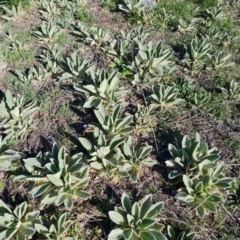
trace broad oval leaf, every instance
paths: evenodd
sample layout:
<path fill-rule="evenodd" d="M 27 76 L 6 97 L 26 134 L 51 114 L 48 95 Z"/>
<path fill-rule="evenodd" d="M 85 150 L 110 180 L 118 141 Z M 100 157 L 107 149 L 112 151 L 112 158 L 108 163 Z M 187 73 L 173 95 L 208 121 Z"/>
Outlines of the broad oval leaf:
<path fill-rule="evenodd" d="M 112 221 L 118 225 L 126 224 L 126 221 L 123 216 L 119 213 L 115 211 L 109 211 L 109 216 Z"/>

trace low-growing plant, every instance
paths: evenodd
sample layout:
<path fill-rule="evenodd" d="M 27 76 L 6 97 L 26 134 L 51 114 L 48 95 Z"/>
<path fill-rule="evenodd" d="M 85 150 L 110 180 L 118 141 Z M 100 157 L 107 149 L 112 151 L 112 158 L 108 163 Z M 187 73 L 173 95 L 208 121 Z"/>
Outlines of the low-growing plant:
<path fill-rule="evenodd" d="M 52 215 L 49 219 L 45 217 L 40 216 L 40 223 L 37 223 L 34 225 L 36 230 L 41 236 L 36 239 L 40 240 L 44 238 L 44 239 L 55 240 L 74 240 L 74 238 L 72 237 L 66 236 L 68 231 L 70 227 L 73 223 L 74 222 L 70 220 L 66 220 L 68 219 L 68 215 L 67 213 L 63 213 L 61 216 Z"/>
<path fill-rule="evenodd" d="M 12 33 L 12 32 L 13 31 L 10 30 L 6 31 L 6 32 L 3 36 L 3 38 L 7 40 L 7 41 L 11 43 L 11 42 L 15 42 L 16 40 L 17 34 Z"/>
<path fill-rule="evenodd" d="M 117 71 L 115 71 L 110 74 L 104 70 L 101 70 L 97 71 L 93 68 L 90 69 L 91 76 L 89 81 L 87 82 L 91 83 L 87 85 L 81 84 L 75 84 L 74 87 L 76 90 L 81 92 L 85 94 L 86 96 L 86 101 L 83 106 L 85 108 L 90 108 L 92 107 L 97 108 L 101 104 L 107 108 L 108 107 L 114 106 L 117 102 L 124 103 L 124 96 L 127 92 L 126 88 L 120 87 L 119 86 L 119 82 L 120 82 Z"/>
<path fill-rule="evenodd" d="M 172 169 L 168 175 L 169 179 L 173 179 L 180 176 L 184 175 L 191 176 L 201 176 L 207 173 L 211 168 L 215 168 L 217 165 L 216 161 L 220 158 L 219 152 L 216 147 L 209 149 L 207 143 L 201 143 L 201 141 L 199 133 L 196 133 L 195 137 L 191 139 L 188 135 L 184 136 L 181 142 L 177 142 L 176 147 L 171 144 L 168 145 L 168 149 L 173 159 L 165 161 L 166 165 Z"/>
<path fill-rule="evenodd" d="M 167 228 L 167 230 L 169 237 L 168 239 L 171 240 L 194 240 L 196 235 L 196 233 L 194 232 L 187 233 L 183 231 L 184 232 L 181 232 L 177 235 L 176 233 L 170 225 L 168 225 Z"/>
<path fill-rule="evenodd" d="M 88 27 L 88 24 L 80 22 L 79 21 L 77 25 L 74 25 L 73 32 L 75 34 L 83 39 L 83 41 L 91 45 L 91 46 L 95 46 L 99 47 L 103 45 L 103 43 L 107 42 L 111 40 L 110 32 L 107 31 L 99 26 L 95 27 Z"/>
<path fill-rule="evenodd" d="M 230 188 L 234 178 L 224 177 L 223 173 L 224 167 L 222 163 L 218 164 L 215 169 L 209 169 L 208 173 L 203 175 L 202 177 L 190 177 L 186 175 L 183 175 L 183 182 L 185 186 L 179 189 L 178 193 L 175 197 L 179 200 L 186 202 L 187 207 L 192 208 L 196 211 L 196 214 L 202 218 L 210 212 L 217 213 L 217 206 L 225 201 L 225 195 L 222 190 Z"/>
<path fill-rule="evenodd" d="M 212 7 L 205 10 L 206 11 L 205 13 L 206 17 L 210 19 L 211 20 L 215 20 L 213 21 L 220 19 L 222 19 L 226 17 L 225 13 L 223 12 L 223 8 L 221 7 Z"/>
<path fill-rule="evenodd" d="M 28 46 L 27 45 L 23 43 L 18 41 L 19 40 L 15 40 L 15 41 L 11 43 L 9 48 L 13 51 L 18 51 L 23 50 L 28 48 Z"/>
<path fill-rule="evenodd" d="M 4 10 L 6 14 L 2 16 L 2 18 L 8 21 L 15 21 L 22 17 L 25 14 L 21 6 L 21 5 L 16 6 L 18 7 L 13 6 L 10 8 L 9 8 L 5 6 L 2 7 Z"/>
<path fill-rule="evenodd" d="M 97 27 L 93 27 L 90 29 L 90 33 L 86 38 L 85 40 L 88 44 L 89 42 L 91 46 L 100 46 L 104 43 L 110 41 L 111 39 L 110 33 L 104 29 L 98 26 Z"/>
<path fill-rule="evenodd" d="M 210 52 L 211 48 L 211 43 L 208 38 L 205 38 L 202 43 L 197 37 L 195 37 L 191 42 L 185 46 L 185 50 L 186 52 L 184 56 L 184 62 L 188 68 L 189 69 L 192 71 L 198 70 L 203 68 L 204 65 L 208 65 L 207 66 L 212 64 L 211 56 Z"/>
<path fill-rule="evenodd" d="M 52 152 L 42 153 L 41 152 L 34 158 L 23 159 L 26 168 L 30 174 L 28 175 L 20 175 L 14 178 L 15 181 L 28 181 L 32 182 L 31 189 L 32 194 L 33 198 L 41 196 L 41 204 L 50 204 L 54 203 L 58 206 L 62 204 L 67 208 L 71 209 L 73 205 L 73 201 L 77 199 L 87 199 L 91 197 L 89 193 L 83 190 L 89 182 L 88 172 L 90 167 L 84 165 L 81 161 L 82 159 L 82 154 L 77 154 L 71 157 L 67 152 L 66 147 L 59 147 L 55 142 L 52 148 Z"/>
<path fill-rule="evenodd" d="M 120 3 L 122 4 L 118 4 L 118 8 L 124 12 L 129 16 L 132 21 L 136 22 L 140 22 L 143 24 L 145 24 L 149 22 L 149 19 L 153 18 L 152 17 L 152 12 L 151 8 L 147 8 L 145 3 L 141 0 L 124 0 Z"/>
<path fill-rule="evenodd" d="M 125 159 L 124 160 L 123 170 L 127 172 L 128 172 L 129 175 L 132 181 L 137 181 L 141 172 L 141 168 L 144 166 L 148 167 L 152 167 L 153 165 L 157 164 L 157 161 L 151 158 L 150 154 L 152 150 L 152 146 L 141 147 L 136 150 L 134 146 L 133 138 L 129 137 L 124 143 L 122 148 Z"/>
<path fill-rule="evenodd" d="M 139 104 L 137 104 L 137 109 L 135 114 L 134 115 L 134 133 L 138 134 L 137 135 L 141 134 L 145 135 L 152 131 L 154 126 L 156 125 L 156 119 L 155 115 L 158 113 L 155 111 L 155 107 L 154 104 L 148 105 L 150 106 L 146 106 Z"/>
<path fill-rule="evenodd" d="M 178 24 L 179 24 L 178 27 L 178 31 L 183 34 L 184 33 L 188 32 L 192 32 L 196 30 L 196 21 L 199 19 L 187 20 L 179 19 Z"/>
<path fill-rule="evenodd" d="M 217 40 L 221 35 L 219 29 L 215 27 L 211 27 L 207 32 L 201 33 L 200 34 L 204 39 L 208 38 L 211 43 L 213 43 L 213 41 Z"/>
<path fill-rule="evenodd" d="M 211 99 L 207 93 L 202 91 L 196 90 L 193 95 L 194 96 L 189 96 L 188 102 L 189 102 L 192 107 L 192 109 L 196 109 L 196 108 L 200 109 L 207 105 L 210 101 Z"/>
<path fill-rule="evenodd" d="M 229 190 L 228 202 L 227 204 L 229 205 L 233 212 L 234 213 L 238 212 L 240 209 L 240 181 L 236 179 L 232 182 L 232 184 Z"/>
<path fill-rule="evenodd" d="M 5 96 L 4 101 L 3 99 L 0 103 L 0 127 L 4 129 L 4 134 L 11 134 L 13 138 L 14 137 L 16 138 L 20 137 L 21 139 L 25 139 L 29 132 L 33 130 L 35 128 L 33 116 L 34 113 L 40 109 L 34 105 L 36 105 L 36 102 L 35 102 L 27 104 L 24 103 L 24 98 L 22 97 L 14 98 L 9 90 L 7 90 Z"/>
<path fill-rule="evenodd" d="M 94 64 L 90 64 L 87 60 L 81 60 L 79 55 L 77 51 L 75 51 L 69 56 L 71 57 L 66 57 L 65 61 L 61 62 L 61 67 L 62 67 L 64 71 L 59 80 L 64 82 L 65 81 L 69 80 L 72 81 L 82 83 L 84 78 L 86 77 L 86 71 Z"/>
<path fill-rule="evenodd" d="M 56 16 L 61 14 L 61 10 L 53 0 L 48 1 L 44 0 L 40 0 L 39 2 L 40 8 L 39 12 L 46 18 L 44 19 L 48 19 L 51 15 L 52 18 L 52 16 Z"/>
<path fill-rule="evenodd" d="M 172 107 L 179 104 L 184 101 L 183 99 L 179 98 L 177 98 L 178 92 L 173 85 L 171 88 L 170 86 L 166 88 L 162 85 L 159 86 L 161 87 L 153 86 L 152 88 L 153 94 L 148 98 L 155 107 L 160 107 L 162 110 L 163 111 Z"/>
<path fill-rule="evenodd" d="M 122 118 L 122 112 L 121 105 L 117 104 L 114 106 L 110 115 L 104 107 L 104 106 L 100 104 L 98 108 L 98 110 L 94 110 L 95 115 L 97 118 L 98 122 L 94 123 L 91 123 L 92 126 L 97 127 L 101 131 L 110 139 L 115 136 L 128 136 L 134 129 L 134 127 L 130 126 L 131 123 L 133 119 L 132 115 L 125 116 L 127 117 Z"/>
<path fill-rule="evenodd" d="M 73 13 L 72 13 L 68 11 L 67 11 L 57 19 L 57 23 L 61 28 L 62 30 L 63 28 L 63 32 L 67 32 L 68 33 L 70 31 L 71 27 L 71 25 L 74 21 L 74 17 Z"/>
<path fill-rule="evenodd" d="M 27 73 L 23 73 L 16 69 L 14 73 L 14 74 L 20 82 L 21 84 L 30 83 L 32 79 L 32 75 L 30 69 Z"/>
<path fill-rule="evenodd" d="M 219 39 L 219 44 L 225 47 L 229 47 L 233 46 L 238 42 L 239 36 L 233 36 L 233 35 L 226 32 L 225 33 L 220 35 L 218 41 Z"/>
<path fill-rule="evenodd" d="M 122 162 L 124 158 L 118 146 L 124 142 L 125 138 L 123 137 L 116 136 L 109 139 L 101 132 L 96 128 L 93 133 L 91 139 L 80 137 L 79 141 L 83 147 L 87 150 L 87 154 L 84 157 L 86 162 L 93 168 L 100 172 L 99 177 L 115 178 L 120 177 L 127 177 L 128 173 L 123 171 L 121 168 Z"/>
<path fill-rule="evenodd" d="M 123 75 L 133 75 L 133 71 L 127 66 L 132 63 L 136 54 L 136 52 L 138 48 L 138 42 L 144 43 L 145 44 L 146 39 L 148 36 L 148 34 L 145 34 L 142 27 L 137 27 L 139 28 L 134 28 L 126 32 L 122 30 L 115 38 L 111 40 L 109 46 L 107 46 L 103 48 L 103 52 L 106 52 L 109 57 L 113 58 L 114 62 L 115 62 L 114 67 L 118 69 Z"/>
<path fill-rule="evenodd" d="M 175 17 L 172 11 L 166 11 L 166 10 L 163 6 L 160 10 L 159 8 L 156 12 L 154 12 L 153 24 L 155 27 L 155 28 L 159 29 L 166 28 L 169 22 L 175 18 Z"/>
<path fill-rule="evenodd" d="M 53 44 L 55 45 L 47 45 L 46 49 L 44 49 L 42 54 L 39 55 L 44 64 L 44 68 L 48 71 L 46 72 L 51 72 L 55 74 L 59 72 L 60 70 L 60 64 L 62 57 L 62 49 L 60 49 L 58 44 Z"/>
<path fill-rule="evenodd" d="M 38 218 L 40 213 L 40 211 L 31 211 L 31 209 L 29 205 L 25 202 L 24 202 L 16 207 L 13 212 L 1 199 L 0 202 L 0 239 L 9 240 L 13 239 L 24 240 L 29 239 L 29 237 L 34 235 L 36 231 L 34 224 L 38 223 L 39 222 Z"/>
<path fill-rule="evenodd" d="M 198 110 L 201 109 L 207 105 L 211 100 L 211 95 L 207 92 L 199 88 L 194 87 L 193 82 L 185 79 L 184 79 L 185 78 L 181 79 L 179 83 L 174 85 L 178 88 L 179 97 L 180 96 L 183 100 L 184 99 L 185 106 L 193 110 L 198 109 Z"/>
<path fill-rule="evenodd" d="M 234 101 L 238 101 L 240 98 L 240 87 L 239 83 L 238 83 L 233 80 L 230 83 L 228 90 L 227 88 L 221 88 L 223 94 L 230 100 Z"/>
<path fill-rule="evenodd" d="M 139 49 L 132 63 L 132 65 L 129 65 L 129 69 L 135 73 L 133 83 L 135 84 L 142 83 L 146 83 L 148 84 L 154 82 L 159 81 L 164 73 L 170 69 L 173 71 L 176 69 L 172 66 L 173 61 L 172 63 L 171 59 L 172 57 L 172 53 L 173 52 L 168 49 L 164 50 L 162 46 L 162 42 L 161 41 L 156 44 L 152 42 L 150 42 L 146 45 L 139 42 L 138 43 L 138 49 Z"/>
<path fill-rule="evenodd" d="M 39 41 L 45 43 L 52 43 L 56 41 L 58 37 L 61 33 L 61 29 L 54 23 L 54 21 L 49 20 L 48 22 L 44 21 L 40 26 L 39 30 L 33 32 L 33 35 L 38 38 Z"/>
<path fill-rule="evenodd" d="M 23 84 L 30 83 L 34 84 L 34 85 L 42 83 L 42 81 L 46 80 L 49 76 L 50 78 L 51 73 L 46 70 L 42 65 L 37 65 L 39 66 L 34 66 L 32 67 L 25 73 L 20 72 L 19 70 L 15 70 L 14 74 L 16 75 L 18 80 Z"/>
<path fill-rule="evenodd" d="M 3 33 L 7 25 L 4 23 L 0 23 L 0 35 Z"/>
<path fill-rule="evenodd" d="M 92 22 L 92 17 L 89 13 L 89 9 L 86 6 L 86 4 L 82 4 L 84 5 L 79 5 L 78 9 L 75 9 L 74 14 L 76 19 L 78 19 L 78 20 L 90 23 Z"/>
<path fill-rule="evenodd" d="M 87 38 L 90 34 L 91 32 L 91 28 L 88 24 L 84 22 L 78 21 L 76 24 L 72 24 L 72 33 L 76 35 L 77 36 L 78 36 L 83 39 Z"/>
<path fill-rule="evenodd" d="M 212 66 L 207 67 L 208 70 L 213 70 L 217 71 L 223 69 L 228 68 L 234 65 L 234 64 L 235 63 L 227 61 L 229 60 L 229 58 L 233 55 L 229 54 L 227 56 L 224 51 L 220 51 L 222 52 L 219 52 L 213 56 L 212 61 Z"/>
<path fill-rule="evenodd" d="M 0 170 L 2 170 L 7 171 L 11 169 L 12 165 L 12 161 L 15 160 L 19 160 L 25 157 L 26 156 L 24 153 L 16 151 L 9 149 L 8 148 L 8 141 L 11 136 L 6 136 L 3 140 L 3 136 L 1 134 L 0 139 Z"/>
<path fill-rule="evenodd" d="M 152 195 L 148 195 L 142 199 L 138 202 L 136 202 L 132 205 L 130 200 L 127 194 L 123 193 L 121 199 L 122 207 L 115 207 L 114 211 L 110 211 L 109 214 L 110 219 L 117 225 L 110 233 L 107 240 L 124 239 L 128 240 L 132 239 L 151 240 L 149 239 L 156 240 L 168 240 L 161 231 L 164 227 L 164 225 L 157 222 L 156 218 L 160 213 L 164 205 L 163 201 L 155 204 L 151 205 L 152 199 Z"/>

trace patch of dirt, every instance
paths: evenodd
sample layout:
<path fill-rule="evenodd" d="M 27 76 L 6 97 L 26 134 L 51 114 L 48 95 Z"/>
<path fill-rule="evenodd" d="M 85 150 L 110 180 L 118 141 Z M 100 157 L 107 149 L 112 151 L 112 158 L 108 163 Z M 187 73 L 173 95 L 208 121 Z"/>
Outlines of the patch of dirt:
<path fill-rule="evenodd" d="M 89 12 L 94 19 L 93 26 L 98 26 L 98 25 L 111 31 L 111 32 L 114 31 L 118 32 L 122 30 L 127 31 L 131 26 L 131 24 L 127 21 L 126 20 L 121 13 L 117 12 L 111 12 L 106 8 L 101 7 L 101 1 L 97 0 L 89 0 L 88 3 Z"/>
<path fill-rule="evenodd" d="M 39 25 L 40 25 L 41 21 L 41 16 L 39 12 L 37 7 L 32 7 L 31 9 L 27 11 L 22 18 L 18 20 L 13 22 L 12 23 L 13 28 L 17 30 L 18 31 L 22 30 L 24 31 L 32 29 Z"/>

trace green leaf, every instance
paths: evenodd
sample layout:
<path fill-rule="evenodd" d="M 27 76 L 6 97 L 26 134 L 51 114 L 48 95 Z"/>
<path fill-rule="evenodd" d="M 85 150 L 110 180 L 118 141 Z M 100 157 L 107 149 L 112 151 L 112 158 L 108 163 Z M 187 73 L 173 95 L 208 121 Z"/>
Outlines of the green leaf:
<path fill-rule="evenodd" d="M 32 235 L 37 231 L 32 227 L 21 225 L 19 229 L 19 233 L 20 232 L 25 236 L 30 236 Z"/>
<path fill-rule="evenodd" d="M 210 182 L 210 178 L 211 179 L 209 175 L 204 175 L 202 180 L 203 186 L 203 188 L 207 187 Z"/>
<path fill-rule="evenodd" d="M 81 137 L 79 138 L 78 138 L 83 147 L 88 151 L 92 151 L 93 147 L 93 144 L 91 143 L 92 142 L 85 138 Z"/>
<path fill-rule="evenodd" d="M 192 183 L 190 179 L 187 175 L 183 175 L 183 181 L 186 187 L 190 187 L 191 188 L 192 187 Z"/>
<path fill-rule="evenodd" d="M 106 111 L 102 104 L 100 104 L 98 110 L 94 110 L 94 112 L 100 124 L 104 124 L 105 122 L 105 118 L 107 115 Z"/>
<path fill-rule="evenodd" d="M 110 151 L 114 150 L 116 148 L 121 144 L 124 142 L 125 138 L 123 137 L 116 137 L 112 139 L 109 145 L 110 145 Z"/>
<path fill-rule="evenodd" d="M 67 213 L 63 213 L 59 218 L 57 224 L 58 231 L 59 230 L 64 227 L 64 225 L 67 219 Z"/>
<path fill-rule="evenodd" d="M 212 196 L 208 197 L 208 201 L 211 202 L 215 202 L 215 203 L 223 201 L 222 200 L 222 198 L 216 195 L 210 195 Z"/>
<path fill-rule="evenodd" d="M 112 221 L 118 225 L 121 225 L 125 223 L 126 225 L 126 222 L 123 216 L 119 213 L 115 211 L 109 211 L 109 216 Z"/>
<path fill-rule="evenodd" d="M 168 177 L 169 179 L 173 179 L 181 175 L 181 172 L 177 170 L 173 170 L 169 173 Z"/>
<path fill-rule="evenodd" d="M 132 216 L 134 216 L 135 221 L 137 221 L 139 217 L 139 213 L 140 213 L 139 207 L 137 202 L 135 202 L 132 207 L 132 211 L 131 212 Z"/>
<path fill-rule="evenodd" d="M 146 231 L 142 231 L 140 235 L 140 239 L 143 240 L 156 240 L 156 239 L 150 232 Z"/>
<path fill-rule="evenodd" d="M 173 229 L 169 224 L 167 227 L 167 231 L 169 236 L 171 239 L 175 239 L 176 237 L 175 231 Z"/>
<path fill-rule="evenodd" d="M 91 198 L 91 194 L 85 191 L 83 191 L 75 190 L 75 195 L 76 195 L 81 198 L 84 199 L 86 199 Z"/>
<path fill-rule="evenodd" d="M 59 146 L 55 141 L 52 148 L 52 155 L 54 159 L 58 159 L 58 155 L 60 148 Z"/>
<path fill-rule="evenodd" d="M 127 215 L 127 222 L 129 226 L 133 226 L 131 225 L 134 224 L 134 217 L 132 215 L 128 214 Z"/>
<path fill-rule="evenodd" d="M 148 147 L 143 147 L 136 151 L 136 157 L 137 155 L 139 159 L 142 159 L 146 157 L 150 154 L 152 150 L 152 146 L 146 146 Z"/>
<path fill-rule="evenodd" d="M 112 117 L 114 124 L 116 122 L 120 113 L 121 108 L 120 110 L 120 104 L 117 104 L 114 108 L 113 110 Z"/>
<path fill-rule="evenodd" d="M 137 168 L 133 166 L 132 167 L 131 174 L 131 178 L 135 183 L 137 181 L 138 175 L 139 173 Z"/>
<path fill-rule="evenodd" d="M 155 238 L 155 240 L 167 240 L 167 236 L 166 238 L 160 231 L 154 230 L 149 230 L 149 231 Z"/>
<path fill-rule="evenodd" d="M 152 218 L 158 215 L 162 209 L 164 205 L 164 204 L 163 202 L 159 202 L 151 206 L 147 213 L 146 218 Z"/>
<path fill-rule="evenodd" d="M 196 209 L 196 211 L 201 218 L 203 218 L 205 214 L 205 211 L 203 207 L 202 206 L 198 206 Z"/>
<path fill-rule="evenodd" d="M 142 220 L 142 222 L 139 227 L 142 229 L 146 229 L 153 225 L 154 225 L 155 221 L 156 220 L 150 219 L 145 218 L 145 219 Z"/>
<path fill-rule="evenodd" d="M 24 216 L 27 209 L 27 207 L 28 207 L 26 202 L 23 202 L 23 203 L 16 207 L 13 213 L 16 215 L 14 216 L 16 216 L 20 219 Z"/>
<path fill-rule="evenodd" d="M 6 161 L 0 162 L 0 170 L 5 171 L 6 171 L 10 170 L 12 165 L 10 161 L 4 160 Z"/>
<path fill-rule="evenodd" d="M 188 233 L 186 236 L 186 240 L 194 240 L 196 235 L 193 231 L 192 233 Z"/>
<path fill-rule="evenodd" d="M 130 124 L 132 121 L 133 117 L 134 116 L 130 115 L 121 120 L 121 122 L 117 125 L 119 126 L 116 126 L 117 129 L 122 130 L 123 128 L 127 128 L 125 127 Z"/>
<path fill-rule="evenodd" d="M 10 160 L 8 161 L 17 160 L 23 158 L 26 156 L 24 153 L 19 152 L 9 149 L 7 149 L 7 150 L 3 152 L 0 156 L 0 160 Z"/>
<path fill-rule="evenodd" d="M 218 177 L 223 171 L 224 170 L 224 166 L 221 162 L 220 164 L 218 164 L 213 174 L 212 173 L 212 178 Z"/>
<path fill-rule="evenodd" d="M 217 213 L 217 210 L 215 206 L 212 202 L 208 201 L 207 201 L 203 203 L 203 207 L 207 209 L 212 212 Z"/>
<path fill-rule="evenodd" d="M 128 126 L 130 127 L 126 127 L 120 130 L 119 131 L 118 133 L 122 135 L 130 134 L 134 129 L 134 127 Z"/>
<path fill-rule="evenodd" d="M 198 192 L 202 192 L 203 188 L 203 184 L 204 183 L 200 182 L 195 186 L 195 191 Z"/>
<path fill-rule="evenodd" d="M 57 199 L 55 200 L 55 204 L 56 206 L 60 206 L 67 198 L 68 195 L 66 194 L 61 193 L 63 194 L 58 195 Z"/>
<path fill-rule="evenodd" d="M 223 189 L 229 188 L 230 186 L 230 184 L 222 181 L 220 181 L 214 185 L 217 187 Z"/>
<path fill-rule="evenodd" d="M 17 233 L 18 229 L 13 227 L 12 228 L 8 228 L 8 229 L 1 232 L 0 235 L 0 239 L 7 240 L 11 240 L 13 236 Z"/>
<path fill-rule="evenodd" d="M 121 202 L 123 207 L 128 214 L 131 214 L 132 206 L 131 202 L 127 194 L 123 193 L 122 195 Z"/>
<path fill-rule="evenodd" d="M 3 190 L 5 186 L 4 182 L 0 181 L 0 191 L 2 191 Z"/>
<path fill-rule="evenodd" d="M 52 184 L 46 183 L 45 183 L 41 184 L 41 185 L 34 188 L 33 187 L 32 193 L 32 197 L 35 198 L 41 195 L 48 190 L 51 185 Z"/>
<path fill-rule="evenodd" d="M 43 204 L 51 204 L 56 201 L 57 197 L 58 197 L 58 193 L 53 191 L 51 192 L 44 197 L 41 202 Z"/>
<path fill-rule="evenodd" d="M 41 234 L 45 235 L 49 233 L 49 230 L 44 226 L 40 224 L 36 224 L 34 225 L 37 232 Z"/>
<path fill-rule="evenodd" d="M 110 233 L 108 237 L 108 240 L 121 240 L 123 236 L 123 230 L 120 228 L 116 228 L 114 229 L 110 232 Z"/>
<path fill-rule="evenodd" d="M 11 110 L 14 106 L 15 106 L 12 94 L 10 90 L 7 90 L 5 94 L 7 104 Z"/>
<path fill-rule="evenodd" d="M 188 194 L 184 192 L 180 192 L 174 197 L 177 199 L 182 201 L 186 201 L 185 200 L 188 195 Z"/>
<path fill-rule="evenodd" d="M 38 217 L 40 213 L 41 212 L 37 210 L 37 211 L 28 212 L 25 217 L 25 222 L 31 222 L 35 221 Z"/>
<path fill-rule="evenodd" d="M 131 238 L 133 234 L 133 229 L 125 229 L 123 232 L 123 236 L 125 240 L 131 240 Z"/>
<path fill-rule="evenodd" d="M 97 108 L 101 103 L 101 99 L 99 98 L 90 98 L 92 99 L 88 99 L 84 104 L 83 107 L 86 108 L 93 108 L 91 107 Z"/>
<path fill-rule="evenodd" d="M 170 144 L 168 145 L 168 149 L 170 153 L 174 158 L 178 157 L 182 157 L 179 155 L 179 153 L 177 149 L 174 145 Z"/>
<path fill-rule="evenodd" d="M 64 206 L 68 209 L 71 210 L 73 206 L 73 201 L 71 196 L 70 196 L 66 198 L 64 202 Z"/>
<path fill-rule="evenodd" d="M 47 177 L 52 183 L 53 184 L 58 187 L 60 187 L 64 185 L 62 180 L 60 178 L 59 179 L 57 175 L 58 175 L 58 173 L 56 174 L 48 174 L 46 175 Z"/>
<path fill-rule="evenodd" d="M 140 208 L 140 219 L 143 219 L 145 217 L 149 210 L 151 206 L 152 196 L 153 195 L 147 195 L 143 200 L 142 198 L 142 202 Z"/>
<path fill-rule="evenodd" d="M 12 212 L 10 208 L 0 199 L 0 211 L 3 213 L 7 213 L 12 214 Z"/>

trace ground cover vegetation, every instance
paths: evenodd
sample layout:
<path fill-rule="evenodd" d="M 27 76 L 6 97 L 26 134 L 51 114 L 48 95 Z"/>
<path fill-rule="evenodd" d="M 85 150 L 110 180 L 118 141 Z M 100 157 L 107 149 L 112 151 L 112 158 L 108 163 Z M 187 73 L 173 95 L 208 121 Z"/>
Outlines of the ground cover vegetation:
<path fill-rule="evenodd" d="M 212 239 L 235 240 L 240 238 L 240 159 L 240 113 L 240 45 L 239 40 L 240 0 L 41 0 L 0 0 L 0 197 L 0 240 L 50 239 L 63 240 L 77 239 L 82 240 L 190 240 Z"/>

